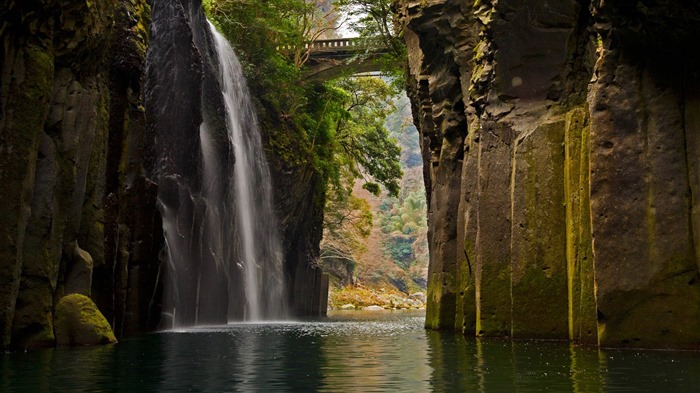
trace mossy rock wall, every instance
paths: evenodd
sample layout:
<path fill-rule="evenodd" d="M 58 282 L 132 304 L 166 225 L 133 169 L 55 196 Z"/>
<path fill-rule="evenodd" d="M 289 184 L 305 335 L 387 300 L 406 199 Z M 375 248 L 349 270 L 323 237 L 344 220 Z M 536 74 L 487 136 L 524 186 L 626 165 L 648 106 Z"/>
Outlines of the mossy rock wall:
<path fill-rule="evenodd" d="M 566 249 L 566 212 L 564 204 L 564 166 L 565 162 L 564 147 L 565 120 L 538 125 L 530 134 L 525 134 L 515 148 L 511 194 L 512 212 L 512 254 L 511 265 L 512 337 L 519 338 L 563 339 L 568 336 L 567 309 L 568 305 Z"/>
<path fill-rule="evenodd" d="M 510 203 L 510 193 L 513 138 L 512 129 L 490 121 L 478 126 L 479 144 L 477 150 L 480 166 L 479 170 L 477 228 L 475 275 L 476 305 L 476 335 L 481 336 L 509 336 L 512 328 L 512 298 L 502 294 L 510 294 L 511 280 L 511 211 L 508 207 Z"/>
<path fill-rule="evenodd" d="M 599 342 L 604 346 L 663 347 L 700 347 L 700 287 L 692 219 L 693 205 L 691 194 L 697 187 L 695 157 L 688 153 L 688 138 L 698 125 L 687 121 L 687 102 L 697 102 L 698 97 L 689 92 L 697 89 L 697 69 L 699 63 L 697 53 L 684 54 L 684 44 L 700 38 L 700 15 L 672 2 L 664 9 L 653 7 L 644 13 L 628 15 L 628 10 L 616 3 L 599 6 L 599 18 L 609 21 L 612 27 L 600 29 L 601 39 L 596 73 L 601 76 L 591 84 L 589 103 L 591 109 L 590 142 L 592 235 L 595 239 L 594 251 Z M 663 13 L 680 18 L 677 25 L 657 16 Z M 643 32 L 635 32 L 634 23 L 642 19 L 647 21 Z"/>
<path fill-rule="evenodd" d="M 36 39 L 28 38 L 22 42 L 9 42 L 9 36 L 3 35 L 2 93 L 3 97 L 0 140 L 0 180 L 3 190 L 0 199 L 0 214 L 3 223 L 0 227 L 0 280 L 3 284 L 0 288 L 0 335 L 3 347 L 9 345 L 16 301 L 19 289 L 23 258 L 23 247 L 26 230 L 31 214 L 31 196 L 33 190 L 39 144 L 44 122 L 48 113 L 48 103 L 51 95 L 54 55 L 46 47 L 49 43 Z"/>
<path fill-rule="evenodd" d="M 314 157 L 304 131 L 288 119 L 279 116 L 275 110 L 258 101 L 258 111 L 264 148 L 266 152 L 274 190 L 276 190 L 275 209 L 278 214 L 284 253 L 284 269 L 286 284 L 286 293 L 290 315 L 303 317 L 323 315 L 327 312 L 328 296 L 328 275 L 323 273 L 319 261 L 321 240 L 323 232 L 323 212 L 326 198 L 325 189 L 327 180 L 314 164 Z"/>
<path fill-rule="evenodd" d="M 125 295 L 118 294 L 115 286 L 99 281 L 93 291 L 93 267 L 99 270 L 107 265 L 107 281 L 114 282 L 116 257 L 105 250 L 105 228 L 119 226 L 134 228 L 134 223 L 122 213 L 105 216 L 105 201 L 116 198 L 145 177 L 139 154 L 148 142 L 143 132 L 128 139 L 125 130 L 135 130 L 144 117 L 140 101 L 140 83 L 143 73 L 143 57 L 147 41 L 148 7 L 144 1 L 101 1 L 65 0 L 40 3 L 11 1 L 0 7 L 3 46 L 0 121 L 0 182 L 4 185 L 0 200 L 2 234 L 0 240 L 0 336 L 2 347 L 30 348 L 53 345 L 55 340 L 53 321 L 54 305 L 63 294 L 73 292 L 107 298 L 124 304 Z M 148 238 L 136 239 L 127 231 L 119 237 L 123 250 L 148 242 Z M 126 152 L 116 158 L 115 181 L 109 181 L 107 154 L 113 151 Z M 153 219 L 154 205 L 137 212 Z M 121 165 L 136 155 L 139 165 Z M 106 185 L 115 184 L 110 198 Z M 114 321 L 118 313 L 111 312 L 107 314 Z M 106 310 L 113 311 L 115 306 L 106 306 Z M 143 49 L 134 50 L 130 43 Z M 152 237 L 152 225 L 147 232 Z"/>
<path fill-rule="evenodd" d="M 589 143 L 590 135 L 588 111 L 586 107 L 580 107 L 567 113 L 565 133 L 565 163 L 564 167 L 566 212 L 566 239 L 567 280 L 569 299 L 569 339 L 591 346 L 597 344 L 597 313 L 594 290 L 594 276 L 590 214 L 589 169 Z"/>
<path fill-rule="evenodd" d="M 467 2 L 458 6 L 446 1 L 430 0 L 421 2 L 401 1 L 398 8 L 409 51 L 408 91 L 423 142 L 424 174 L 430 208 L 428 220 L 431 256 L 427 326 L 485 336 L 566 339 L 586 345 L 680 348 L 700 348 L 700 301 L 697 191 L 700 186 L 698 97 L 700 86 L 698 54 L 686 49 L 700 37 L 700 6 L 681 1 L 647 2 L 640 8 L 623 1 L 540 0 L 536 1 L 507 0 Z M 461 146 L 462 153 L 449 155 L 446 146 Z M 443 252 L 445 244 L 456 244 L 452 252 Z M 447 171 L 458 160 L 462 170 Z"/>

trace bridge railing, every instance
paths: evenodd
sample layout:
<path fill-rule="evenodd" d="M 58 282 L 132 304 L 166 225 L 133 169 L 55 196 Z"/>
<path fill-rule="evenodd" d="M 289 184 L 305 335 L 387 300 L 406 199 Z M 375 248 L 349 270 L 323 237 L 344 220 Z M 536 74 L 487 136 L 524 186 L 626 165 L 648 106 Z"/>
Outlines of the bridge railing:
<path fill-rule="evenodd" d="M 335 50 L 352 49 L 356 49 L 363 46 L 361 40 L 356 38 L 343 38 L 341 39 L 337 39 L 317 40 L 306 44 L 307 48 L 318 50 Z"/>
<path fill-rule="evenodd" d="M 321 51 L 329 52 L 354 51 L 363 48 L 364 46 L 361 39 L 355 38 L 342 38 L 336 39 L 317 40 L 308 42 L 304 45 L 304 49 L 311 49 L 312 52 L 323 52 Z M 276 48 L 281 51 L 291 50 L 295 47 L 289 46 L 283 46 Z"/>

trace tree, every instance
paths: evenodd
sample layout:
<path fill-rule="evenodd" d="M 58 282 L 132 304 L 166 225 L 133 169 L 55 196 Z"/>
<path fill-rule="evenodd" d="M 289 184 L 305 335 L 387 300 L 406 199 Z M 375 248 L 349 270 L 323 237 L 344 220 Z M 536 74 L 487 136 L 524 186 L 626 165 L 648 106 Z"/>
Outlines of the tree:
<path fill-rule="evenodd" d="M 354 253 L 360 250 L 373 225 L 372 215 L 367 202 L 351 195 L 351 189 L 357 179 L 365 180 L 365 188 L 378 195 L 382 184 L 391 195 L 398 195 L 402 172 L 400 164 L 400 149 L 384 126 L 389 111 L 393 109 L 392 98 L 397 92 L 383 80 L 375 77 L 347 77 L 322 83 L 303 79 L 303 69 L 311 48 L 306 43 L 336 28 L 334 18 L 329 16 L 338 9 L 320 11 L 319 5 L 327 5 L 327 1 L 283 0 L 209 0 L 206 5 L 207 11 L 217 27 L 232 43 L 240 58 L 251 90 L 256 97 L 262 114 L 270 119 L 266 124 L 274 124 L 276 129 L 269 130 L 269 145 L 282 160 L 293 162 L 302 152 L 310 156 L 315 168 L 325 182 L 325 224 L 322 258 L 352 262 Z"/>
<path fill-rule="evenodd" d="M 272 52 L 286 53 L 292 60 L 293 65 L 299 69 L 305 64 L 309 57 L 312 48 L 306 44 L 310 41 L 314 41 L 328 32 L 336 29 L 336 21 L 337 17 L 334 9 L 328 10 L 324 0 L 268 0 L 264 1 L 244 0 L 209 0 L 204 2 L 209 14 L 216 20 L 220 27 L 228 32 L 227 36 L 234 41 L 234 46 L 252 55 L 256 54 L 268 56 Z"/>
<path fill-rule="evenodd" d="M 305 44 L 336 28 L 332 11 L 322 11 L 319 5 L 323 0 L 204 0 L 205 9 L 212 21 L 223 35 L 232 43 L 243 66 L 244 72 L 252 91 L 257 92 L 260 99 L 285 118 L 297 118 L 307 111 L 307 88 L 302 81 L 302 68 L 310 56 L 311 47 Z"/>
<path fill-rule="evenodd" d="M 427 233 L 426 210 L 426 200 L 424 192 L 418 191 L 413 191 L 399 199 L 398 198 L 388 199 L 382 206 L 383 215 L 380 219 L 382 230 L 388 237 L 385 247 L 387 252 L 404 269 L 409 269 L 424 253 L 424 245 Z"/>
<path fill-rule="evenodd" d="M 347 264 L 354 266 L 356 262 L 356 254 L 364 250 L 363 240 L 368 237 L 373 226 L 373 217 L 367 200 L 353 196 L 348 189 L 346 192 L 340 192 L 332 193 L 326 203 L 324 219 L 324 233 L 321 248 L 321 260 L 340 260 Z"/>
<path fill-rule="evenodd" d="M 366 56 L 378 56 L 378 63 L 381 67 L 383 72 L 392 77 L 394 83 L 404 83 L 403 73 L 407 56 L 405 44 L 401 30 L 396 27 L 395 14 L 393 7 L 397 0 L 338 0 L 335 5 L 351 19 L 350 28 L 359 34 L 360 38 L 367 49 Z"/>
<path fill-rule="evenodd" d="M 341 98 L 335 105 L 335 140 L 339 148 L 336 153 L 338 162 L 347 172 L 351 178 L 362 178 L 366 181 L 364 187 L 376 195 L 381 191 L 377 182 L 381 183 L 391 195 L 397 196 L 400 188 L 398 182 L 403 174 L 400 164 L 400 149 L 384 125 L 388 115 L 394 108 L 392 99 L 394 92 L 382 79 L 375 77 L 357 77 L 353 78 L 343 78 L 330 84 L 336 90 Z"/>

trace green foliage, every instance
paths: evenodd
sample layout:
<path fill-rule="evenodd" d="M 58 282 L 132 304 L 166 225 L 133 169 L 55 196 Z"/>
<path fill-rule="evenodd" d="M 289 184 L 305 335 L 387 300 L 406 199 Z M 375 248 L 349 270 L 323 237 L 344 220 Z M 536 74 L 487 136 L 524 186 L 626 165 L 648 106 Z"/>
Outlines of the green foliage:
<path fill-rule="evenodd" d="M 208 0 L 205 7 L 218 29 L 232 42 L 238 53 L 252 91 L 262 103 L 266 111 L 272 111 L 282 120 L 294 125 L 299 134 L 295 139 L 301 149 L 311 151 L 316 169 L 337 189 L 344 183 L 349 184 L 350 179 L 364 177 L 368 184 L 367 188 L 379 193 L 378 183 L 382 185 L 393 195 L 398 195 L 398 180 L 402 175 L 400 164 L 400 150 L 383 125 L 391 107 L 390 101 L 393 91 L 383 80 L 376 78 L 346 78 L 321 84 L 305 81 L 302 76 L 306 53 L 305 44 L 331 28 L 326 13 L 321 11 L 321 6 L 327 6 L 327 1 L 283 0 L 252 1 L 246 0 Z M 289 146 L 288 140 L 273 134 L 270 145 L 274 147 Z"/>
<path fill-rule="evenodd" d="M 403 94 L 395 101 L 396 111 L 392 112 L 387 118 L 385 126 L 390 131 L 390 135 L 397 140 L 398 145 L 402 147 L 402 153 L 401 160 L 404 167 L 409 168 L 413 168 L 422 165 L 422 158 L 420 148 L 420 139 L 418 131 L 412 121 L 411 106 L 407 96 Z"/>
<path fill-rule="evenodd" d="M 336 5 L 341 9 L 346 11 L 349 16 L 355 19 L 352 23 L 350 27 L 362 37 L 375 40 L 391 47 L 395 45 L 401 46 L 400 42 L 395 43 L 390 41 L 401 39 L 400 34 L 395 30 L 394 16 L 395 14 L 391 6 L 396 0 L 337 0 Z"/>
<path fill-rule="evenodd" d="M 400 188 L 398 182 L 403 174 L 400 164 L 401 151 L 394 139 L 389 137 L 389 133 L 384 125 L 387 116 L 394 108 L 392 100 L 393 91 L 382 79 L 373 77 L 361 77 L 357 78 L 347 78 L 331 83 L 332 88 L 345 93 L 343 99 L 337 102 L 340 106 L 334 106 L 336 111 L 333 115 L 336 122 L 335 136 L 339 148 L 338 153 L 341 157 L 337 160 L 352 177 L 357 178 L 367 174 L 386 188 L 391 195 L 397 196 Z M 379 186 L 368 180 L 364 187 L 377 196 L 379 193 Z"/>
<path fill-rule="evenodd" d="M 305 0 L 268 0 L 263 2 L 242 0 L 209 0 L 204 5 L 212 21 L 235 48 L 243 66 L 244 72 L 252 91 L 262 100 L 283 117 L 293 117 L 299 115 L 299 111 L 306 104 L 304 88 L 297 83 L 301 77 L 301 69 L 285 57 L 277 48 L 284 46 L 300 46 L 305 40 L 302 29 L 298 24 L 298 18 L 291 16 L 312 12 Z"/>
<path fill-rule="evenodd" d="M 367 202 L 350 194 L 356 179 L 362 179 L 367 190 L 379 196 L 382 186 L 393 196 L 399 196 L 399 182 L 403 175 L 400 164 L 401 151 L 385 127 L 387 115 L 394 110 L 392 97 L 396 95 L 397 88 L 376 77 L 345 77 L 323 83 L 303 79 L 305 64 L 309 54 L 305 44 L 333 28 L 327 0 L 308 1 L 304 0 L 205 0 L 205 8 L 216 27 L 231 41 L 238 54 L 251 90 L 261 109 L 262 122 L 269 131 L 268 143 L 275 155 L 291 165 L 312 165 L 325 181 L 325 223 L 321 257 L 343 262 L 350 272 L 355 262 L 354 254 L 362 250 L 363 244 L 373 225 L 373 217 Z M 374 44 L 385 38 L 372 36 L 382 32 L 373 27 L 362 35 L 364 39 Z M 394 57 L 387 62 L 386 70 L 403 69 L 404 57 L 399 61 Z M 391 50 L 395 57 L 404 52 Z"/>
<path fill-rule="evenodd" d="M 421 192 L 412 192 L 401 200 L 395 198 L 391 199 L 387 199 L 381 207 L 384 214 L 382 218 L 381 224 L 383 232 L 388 234 L 403 235 L 409 235 L 417 233 L 426 226 L 425 218 L 426 214 L 426 201 L 425 194 Z"/>
<path fill-rule="evenodd" d="M 404 74 L 407 54 L 402 32 L 396 29 L 393 6 L 396 0 L 336 0 L 336 6 L 345 11 L 353 22 L 349 25 L 352 30 L 358 33 L 363 42 L 363 46 L 367 48 L 366 56 L 375 56 L 379 53 L 378 62 L 383 72 L 388 76 L 392 77 L 392 82 L 403 88 Z"/>
<path fill-rule="evenodd" d="M 413 191 L 401 199 L 393 198 L 385 200 L 380 209 L 383 214 L 380 220 L 380 224 L 383 232 L 389 236 L 385 244 L 386 252 L 404 269 L 408 269 L 419 257 L 425 247 L 421 243 L 425 242 L 427 233 L 426 210 L 426 202 L 425 193 L 418 191 Z"/>
<path fill-rule="evenodd" d="M 329 194 L 326 204 L 324 220 L 324 234 L 321 249 L 321 261 L 325 270 L 340 275 L 352 275 L 357 265 L 357 255 L 365 251 L 364 240 L 370 235 L 373 225 L 373 216 L 368 202 L 364 199 L 353 196 L 350 189 L 344 189 Z M 342 277 L 345 282 L 351 284 L 353 277 Z M 341 265 L 345 268 L 338 272 L 334 265 Z"/>
<path fill-rule="evenodd" d="M 369 203 L 364 199 L 352 195 L 350 190 L 346 190 L 342 192 L 333 193 L 327 201 L 327 213 L 325 216 L 325 229 L 328 234 L 335 237 L 343 237 L 357 239 L 363 239 L 368 237 L 373 225 L 373 214 L 371 213 Z"/>
<path fill-rule="evenodd" d="M 394 261 L 403 269 L 407 269 L 415 258 L 412 246 L 414 240 L 409 237 L 393 236 L 390 237 L 385 246 Z"/>

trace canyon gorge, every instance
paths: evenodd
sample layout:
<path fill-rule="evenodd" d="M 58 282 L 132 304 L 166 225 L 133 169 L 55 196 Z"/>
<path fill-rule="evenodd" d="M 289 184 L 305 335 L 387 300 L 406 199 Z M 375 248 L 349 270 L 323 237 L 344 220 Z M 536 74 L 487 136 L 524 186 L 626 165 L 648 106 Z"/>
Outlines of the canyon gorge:
<path fill-rule="evenodd" d="M 695 46 L 700 38 L 700 5 L 694 0 L 400 0 L 392 3 L 408 50 L 406 86 L 420 138 L 428 211 L 430 260 L 425 327 L 473 336 L 568 340 L 589 346 L 614 347 L 700 349 L 700 57 Z M 202 224 L 212 215 L 221 218 L 230 206 L 207 196 L 220 183 L 207 181 L 203 154 L 216 156 L 222 168 L 236 167 L 237 158 L 230 148 L 221 73 L 213 36 L 199 0 L 68 0 L 30 1 L 8 0 L 1 7 L 0 140 L 0 347 L 17 349 L 55 346 L 55 307 L 66 295 L 80 294 L 92 299 L 119 338 L 164 328 L 168 292 L 163 285 L 173 278 L 167 232 L 184 238 L 179 254 L 197 261 L 186 274 L 204 279 L 188 284 L 192 293 L 207 285 L 209 296 L 227 300 L 213 307 L 189 303 L 184 320 L 216 323 L 245 316 L 244 274 L 212 270 L 221 259 L 237 260 L 242 248 L 234 235 L 241 229 L 231 221 L 226 238 Z M 273 190 L 284 282 L 284 300 L 290 316 L 322 316 L 327 306 L 328 278 L 318 265 L 325 199 L 324 178 L 283 119 L 261 113 L 259 123 Z"/>

